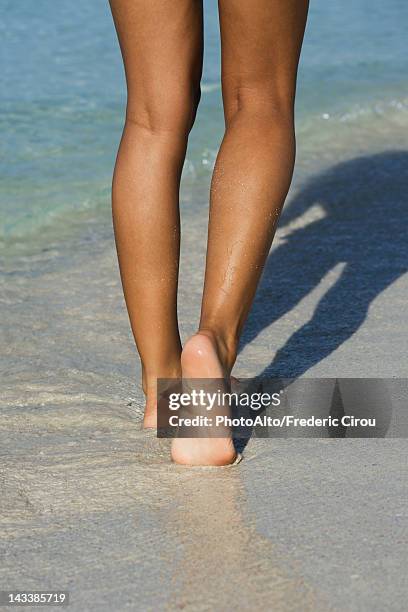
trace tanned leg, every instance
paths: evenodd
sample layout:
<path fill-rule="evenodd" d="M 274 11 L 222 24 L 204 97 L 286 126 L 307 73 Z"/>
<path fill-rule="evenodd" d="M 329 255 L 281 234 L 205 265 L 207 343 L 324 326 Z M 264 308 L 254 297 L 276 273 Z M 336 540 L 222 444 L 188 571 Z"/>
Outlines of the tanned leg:
<path fill-rule="evenodd" d="M 273 239 L 277 222 L 291 182 L 295 157 L 294 106 L 297 70 L 308 10 L 308 0 L 219 0 L 219 6 L 222 46 L 222 81 L 226 132 L 217 158 L 212 181 L 206 273 L 199 332 L 187 342 L 182 355 L 183 376 L 187 378 L 228 377 L 235 362 L 239 337 L 253 301 L 261 273 Z M 223 465 L 233 460 L 231 439 L 178 439 L 174 440 L 172 451 L 173 461 L 184 463 Z"/>
<path fill-rule="evenodd" d="M 111 7 L 125 66 L 128 94 L 125 126 L 117 158 L 113 182 L 113 220 L 122 282 L 132 329 L 141 360 L 143 376 L 143 388 L 146 395 L 145 427 L 155 427 L 157 419 L 156 382 L 158 377 L 177 377 L 181 376 L 180 361 L 181 348 L 177 318 L 177 296 L 180 230 L 179 217 L 179 185 L 189 132 L 193 124 L 199 99 L 202 67 L 203 37 L 202 2 L 197 0 L 110 0 Z"/>

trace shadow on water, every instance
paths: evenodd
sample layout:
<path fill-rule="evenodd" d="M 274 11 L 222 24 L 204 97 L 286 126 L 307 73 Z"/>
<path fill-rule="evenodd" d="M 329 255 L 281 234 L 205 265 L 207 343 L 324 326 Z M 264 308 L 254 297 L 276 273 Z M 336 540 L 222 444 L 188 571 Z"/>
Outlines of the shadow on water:
<path fill-rule="evenodd" d="M 241 350 L 265 329 L 289 312 L 318 285 L 325 275 L 339 264 L 344 266 L 337 281 L 320 300 L 310 321 L 295 331 L 262 372 L 260 376 L 300 376 L 328 356 L 355 333 L 365 320 L 371 302 L 382 292 L 408 270 L 407 209 L 408 151 L 391 151 L 357 158 L 339 164 L 312 178 L 288 205 L 281 217 L 280 229 L 285 229 L 318 203 L 325 213 L 320 218 L 303 227 L 289 232 L 285 242 L 274 250 L 268 259 L 254 305 L 242 338 Z"/>

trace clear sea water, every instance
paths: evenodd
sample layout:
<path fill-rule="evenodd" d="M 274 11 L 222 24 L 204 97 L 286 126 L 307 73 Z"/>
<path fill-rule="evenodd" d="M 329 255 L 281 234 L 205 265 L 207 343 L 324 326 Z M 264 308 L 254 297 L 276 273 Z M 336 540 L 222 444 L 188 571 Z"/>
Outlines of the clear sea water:
<path fill-rule="evenodd" d="M 107 2 L 88 0 L 84 3 L 74 3 L 67 0 L 41 0 L 31 1 L 0 0 L 1 69 L 0 74 L 0 157 L 1 171 L 0 204 L 1 222 L 0 239 L 8 254 L 42 244 L 66 234 L 77 224 L 97 222 L 108 214 L 111 173 L 123 119 L 125 92 L 122 64 Z M 312 0 L 299 77 L 297 116 L 299 150 L 297 180 L 336 160 L 346 159 L 356 154 L 401 147 L 408 122 L 408 107 L 406 30 L 408 23 L 408 3 L 404 0 L 346 0 L 340 3 L 329 0 Z M 184 174 L 182 199 L 192 201 L 194 206 L 206 205 L 206 188 L 223 128 L 219 80 L 219 41 L 217 4 L 215 0 L 205 0 L 206 47 L 202 101 L 196 125 L 192 134 Z"/>

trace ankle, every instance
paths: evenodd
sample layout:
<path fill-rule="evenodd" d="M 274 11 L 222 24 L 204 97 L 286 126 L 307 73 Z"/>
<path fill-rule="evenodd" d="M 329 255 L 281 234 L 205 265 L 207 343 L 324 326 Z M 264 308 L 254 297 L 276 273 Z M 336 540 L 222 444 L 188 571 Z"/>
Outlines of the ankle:
<path fill-rule="evenodd" d="M 200 326 L 198 333 L 205 335 L 211 339 L 215 345 L 221 364 L 227 375 L 229 376 L 235 363 L 237 355 L 238 340 L 234 334 L 229 335 L 224 332 L 220 332 L 212 328 L 205 326 Z"/>
<path fill-rule="evenodd" d="M 142 367 L 142 386 L 145 396 L 149 398 L 156 397 L 157 393 L 157 383 L 158 379 L 177 378 L 181 378 L 182 375 L 181 370 L 181 364 L 179 359 L 178 363 L 171 365 L 167 365 L 159 370 L 151 372 Z"/>

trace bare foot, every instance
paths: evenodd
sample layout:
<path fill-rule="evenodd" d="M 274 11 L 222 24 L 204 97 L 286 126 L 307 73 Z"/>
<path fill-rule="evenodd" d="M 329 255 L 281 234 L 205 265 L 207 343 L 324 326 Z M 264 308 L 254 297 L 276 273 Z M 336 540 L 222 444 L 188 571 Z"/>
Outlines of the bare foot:
<path fill-rule="evenodd" d="M 177 464 L 196 466 L 224 466 L 234 462 L 237 455 L 233 444 L 232 437 L 214 438 L 180 438 L 173 439 L 171 451 L 172 460 Z M 215 341 L 205 333 L 198 333 L 188 340 L 182 353 L 181 360 L 183 379 L 194 379 L 207 378 L 216 379 L 226 377 L 218 356 Z"/>

